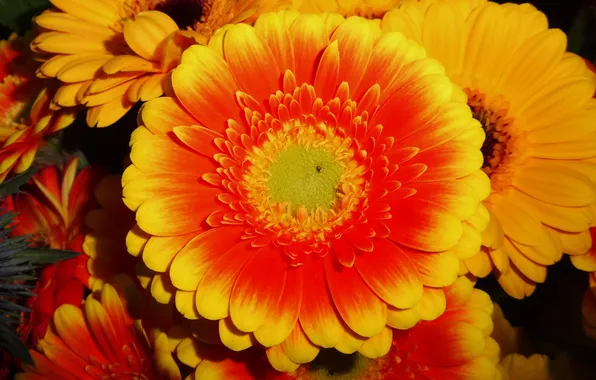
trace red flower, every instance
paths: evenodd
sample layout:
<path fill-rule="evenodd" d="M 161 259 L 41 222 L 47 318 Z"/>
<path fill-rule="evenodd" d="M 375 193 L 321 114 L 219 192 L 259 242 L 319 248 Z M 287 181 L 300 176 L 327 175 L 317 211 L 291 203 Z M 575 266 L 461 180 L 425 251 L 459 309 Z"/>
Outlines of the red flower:
<path fill-rule="evenodd" d="M 23 193 L 16 194 L 4 200 L 4 208 L 16 213 L 15 226 L 11 233 L 12 237 L 30 235 L 31 246 L 81 252 L 84 235 L 84 217 L 90 208 L 96 207 L 92 192 L 98 179 L 98 174 L 94 168 L 86 167 L 77 174 L 78 159 L 72 158 L 61 171 L 55 167 L 47 167 L 35 174 Z M 88 285 L 89 277 L 86 266 L 88 258 L 85 254 L 44 267 L 41 271 L 37 284 L 33 292 L 37 295 L 28 299 L 26 305 L 32 310 L 22 325 L 21 338 L 31 346 L 44 336 L 48 323 L 56 308 L 63 304 L 79 305 L 82 301 L 85 289 Z"/>

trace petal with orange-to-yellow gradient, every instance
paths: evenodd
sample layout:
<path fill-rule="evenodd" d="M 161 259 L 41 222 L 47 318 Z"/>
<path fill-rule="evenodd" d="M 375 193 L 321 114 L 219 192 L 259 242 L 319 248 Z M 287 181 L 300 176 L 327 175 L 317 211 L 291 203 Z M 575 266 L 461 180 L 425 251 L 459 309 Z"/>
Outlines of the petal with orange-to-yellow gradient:
<path fill-rule="evenodd" d="M 326 348 L 334 347 L 340 340 L 343 334 L 344 328 L 341 321 L 341 318 L 335 307 L 329 290 L 327 284 L 324 267 L 324 263 L 320 261 L 314 261 L 303 266 L 303 271 L 309 275 L 308 280 L 303 281 L 303 285 L 302 302 L 299 319 L 304 330 L 310 341 L 319 346 Z"/>
<path fill-rule="evenodd" d="M 271 51 L 254 29 L 245 24 L 238 24 L 230 27 L 226 33 L 224 41 L 224 56 L 231 72 L 241 90 L 255 98 L 258 102 L 262 102 L 268 99 L 279 87 L 279 82 L 281 74 L 274 57 Z M 279 73 L 277 77 L 274 73 Z"/>
<path fill-rule="evenodd" d="M 280 344 L 287 338 L 298 322 L 298 318 L 302 301 L 303 273 L 300 269 L 292 268 L 287 268 L 286 273 L 285 282 L 282 294 L 278 303 L 268 314 L 262 326 L 253 333 L 258 342 L 267 347 Z"/>
<path fill-rule="evenodd" d="M 240 273 L 245 264 L 256 254 L 257 250 L 251 247 L 250 242 L 243 241 L 237 244 L 219 257 L 207 270 L 198 286 L 196 299 L 198 312 L 207 319 L 220 319 L 229 316 L 229 306 L 230 298 L 235 280 Z"/>
<path fill-rule="evenodd" d="M 194 125 L 196 121 L 182 106 L 176 99 L 169 97 L 160 97 L 144 104 L 140 111 L 140 116 L 143 126 L 155 134 L 162 135 L 171 130 L 175 127 L 179 126 Z"/>
<path fill-rule="evenodd" d="M 457 244 L 461 237 L 462 231 L 461 221 L 438 204 L 427 201 L 410 199 L 405 199 L 393 202 L 389 205 L 398 212 L 388 220 L 384 221 L 390 230 L 390 238 L 401 245 L 429 252 L 438 252 L 446 250 Z"/>
<path fill-rule="evenodd" d="M 305 15 L 298 18 L 290 27 L 290 33 L 292 37 L 293 49 L 295 53 L 295 69 L 296 83 L 299 85 L 303 83 L 313 83 L 317 62 L 319 55 L 326 47 L 329 43 L 329 35 L 321 18 L 315 15 Z"/>
<path fill-rule="evenodd" d="M 173 284 L 179 289 L 187 291 L 195 291 L 208 269 L 227 251 L 240 242 L 240 237 L 243 232 L 243 228 L 228 227 L 230 228 L 217 228 L 206 231 L 193 238 L 175 257 L 169 270 Z"/>
<path fill-rule="evenodd" d="M 239 89 L 233 77 L 225 60 L 207 47 L 199 45 L 193 45 L 183 53 L 181 63 L 172 73 L 172 85 L 179 101 L 196 119 L 209 129 L 221 133 L 225 131 L 228 119 L 242 116 L 240 108 L 236 104 L 234 95 Z"/>
<path fill-rule="evenodd" d="M 333 260 L 325 260 L 325 272 L 332 299 L 338 312 L 346 324 L 356 333 L 365 337 L 371 337 L 380 333 L 386 324 L 387 318 L 387 306 L 368 286 L 354 268 L 345 267 Z"/>
<path fill-rule="evenodd" d="M 375 248 L 372 252 L 364 253 L 358 256 L 355 262 L 355 267 L 363 279 L 376 294 L 389 304 L 398 308 L 409 308 L 414 306 L 422 297 L 423 287 L 417 268 L 401 248 L 389 241 L 384 239 L 380 239 L 374 242 Z M 378 264 L 383 262 L 383 266 Z"/>
<path fill-rule="evenodd" d="M 230 316 L 236 327 L 245 332 L 253 332 L 263 325 L 268 316 L 278 304 L 281 298 L 286 277 L 286 270 L 288 262 L 279 251 L 268 247 L 259 249 L 246 263 L 237 278 L 230 297 Z"/>

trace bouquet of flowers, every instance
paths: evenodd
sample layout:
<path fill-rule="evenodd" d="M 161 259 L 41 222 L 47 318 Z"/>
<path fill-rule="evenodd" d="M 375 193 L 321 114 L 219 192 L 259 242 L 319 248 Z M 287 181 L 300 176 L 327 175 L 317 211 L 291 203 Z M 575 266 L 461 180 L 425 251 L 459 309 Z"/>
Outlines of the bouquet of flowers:
<path fill-rule="evenodd" d="M 531 380 L 596 378 L 596 249 L 592 249 L 596 212 L 596 71 L 590 60 L 570 51 L 564 31 L 550 27 L 546 15 L 532 5 L 469 0 L 17 0 L 0 3 L 0 20 L 8 37 L 0 43 L 0 317 L 1 377 L 23 380 L 51 379 L 286 380 L 310 379 Z M 577 35 L 586 36 L 593 9 L 585 6 Z M 591 349 L 592 361 L 579 358 Z"/>

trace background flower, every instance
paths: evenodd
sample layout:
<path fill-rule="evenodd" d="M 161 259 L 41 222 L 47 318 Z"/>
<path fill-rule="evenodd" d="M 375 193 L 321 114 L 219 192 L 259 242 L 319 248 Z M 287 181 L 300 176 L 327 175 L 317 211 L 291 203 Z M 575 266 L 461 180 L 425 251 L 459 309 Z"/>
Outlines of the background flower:
<path fill-rule="evenodd" d="M 75 120 L 75 110 L 61 110 L 51 111 L 49 105 L 52 94 L 51 83 L 37 79 L 34 73 L 36 64 L 27 46 L 28 38 L 22 39 L 13 34 L 7 41 L 0 41 L 0 184 L 4 181 L 10 173 L 22 173 L 30 167 L 37 151 L 45 136 L 56 132 L 68 126 Z"/>
<path fill-rule="evenodd" d="M 39 351 L 31 351 L 35 363 L 34 366 L 24 366 L 25 372 L 16 376 L 20 380 L 45 378 L 49 379 L 68 378 L 73 377 L 79 379 L 95 379 L 99 377 L 140 377 L 148 379 L 181 379 L 180 372 L 170 353 L 168 338 L 163 332 L 155 331 L 149 332 L 150 340 L 141 327 L 130 318 L 120 296 L 112 285 L 104 284 L 100 292 L 89 295 L 81 307 L 66 304 L 59 307 L 55 312 L 50 326 L 45 336 L 39 343 Z"/>
<path fill-rule="evenodd" d="M 595 81 L 581 58 L 565 51 L 566 39 L 562 31 L 549 29 L 545 16 L 529 4 L 520 5 L 487 3 L 479 5 L 476 1 L 451 2 L 438 0 L 429 4 L 408 3 L 386 15 L 382 23 L 383 30 L 397 30 L 422 43 L 430 55 L 443 63 L 450 78 L 467 92 L 469 106 L 487 134 L 482 150 L 484 157 L 483 169 L 491 178 L 491 194 L 484 203 L 491 212 L 491 221 L 483 237 L 484 248 L 479 255 L 465 262 L 467 269 L 477 276 L 485 276 L 493 267 L 500 284 L 513 297 L 522 298 L 532 293 L 536 284 L 545 281 L 547 267 L 561 258 L 562 253 L 584 254 L 589 246 L 589 227 L 595 218 L 592 205 L 596 195 L 594 184 L 596 167 L 588 160 L 596 156 L 595 134 L 596 118 L 593 96 Z"/>
<path fill-rule="evenodd" d="M 32 49 L 41 54 L 46 60 L 37 73 L 42 77 L 55 77 L 64 83 L 53 98 L 56 105 L 65 106 L 85 105 L 89 110 L 87 114 L 87 125 L 102 127 L 111 125 L 123 116 L 138 101 L 146 101 L 161 96 L 168 83 L 170 70 L 177 66 L 182 51 L 192 44 L 205 41 L 218 28 L 228 23 L 252 22 L 260 12 L 283 7 L 285 1 L 261 0 L 217 0 L 208 2 L 201 0 L 180 1 L 176 0 L 89 0 L 84 3 L 67 0 L 50 0 L 56 8 L 49 10 L 36 17 L 36 23 L 43 31 L 32 43 Z"/>
<path fill-rule="evenodd" d="M 63 168 L 47 167 L 36 173 L 22 192 L 4 199 L 4 208 L 18 214 L 14 221 L 14 226 L 10 233 L 14 237 L 27 235 L 30 246 L 82 252 L 82 244 L 85 232 L 83 224 L 84 215 L 95 206 L 92 191 L 98 179 L 97 169 L 88 166 L 77 173 L 78 158 L 72 158 Z M 34 291 L 35 295 L 28 298 L 27 305 L 31 310 L 21 331 L 22 339 L 32 345 L 44 336 L 50 318 L 57 307 L 65 303 L 78 305 L 83 301 L 84 289 L 88 286 L 89 276 L 86 268 L 87 258 L 84 254 L 77 257 L 46 266 L 41 271 Z"/>
<path fill-rule="evenodd" d="M 361 18 L 342 19 L 339 15 L 302 15 L 288 12 L 261 16 L 253 28 L 246 25 L 231 26 L 215 34 L 208 47 L 195 45 L 187 50 L 171 78 L 176 98 L 161 98 L 147 103 L 139 114 L 143 125 L 132 134 L 131 166 L 123 173 L 124 202 L 136 212 L 137 227 L 128 236 L 129 251 L 141 255 L 147 268 L 160 274 L 152 278 L 151 291 L 166 302 L 173 300 L 183 315 L 218 320 L 222 342 L 234 350 L 245 350 L 256 341 L 277 351 L 274 367 L 287 371 L 313 359 L 321 347 L 334 347 L 343 352 L 353 352 L 391 340 L 391 331 L 386 325 L 407 329 L 421 319 L 432 320 L 445 311 L 445 296 L 441 288 L 455 281 L 459 267 L 458 255 L 449 251 L 461 241 L 480 241 L 479 232 L 465 229 L 461 222 L 475 214 L 488 182 L 480 171 L 483 134 L 460 93 L 454 91 L 435 61 L 426 60 L 422 49 L 395 33 L 382 36 L 376 24 Z M 383 351 L 366 350 L 366 355 L 383 356 Z"/>
<path fill-rule="evenodd" d="M 99 290 L 105 282 L 110 282 L 116 275 L 124 273 L 133 275 L 136 261 L 127 251 L 125 240 L 128 232 L 134 224 L 134 214 L 123 204 L 122 197 L 121 176 L 117 175 L 106 175 L 98 183 L 94 190 L 94 196 L 100 208 L 89 211 L 85 217 L 85 223 L 90 232 L 86 234 L 82 249 L 89 258 L 87 268 L 90 275 L 89 283 L 92 290 Z"/>

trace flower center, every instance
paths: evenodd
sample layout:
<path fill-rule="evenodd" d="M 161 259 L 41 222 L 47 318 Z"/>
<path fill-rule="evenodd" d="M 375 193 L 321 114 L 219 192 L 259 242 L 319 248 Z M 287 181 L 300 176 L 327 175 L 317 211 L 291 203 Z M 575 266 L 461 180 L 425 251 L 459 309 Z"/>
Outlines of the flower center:
<path fill-rule="evenodd" d="M 353 147 L 354 139 L 344 136 L 338 131 L 321 123 L 308 124 L 295 120 L 286 123 L 277 130 L 270 131 L 263 143 L 253 149 L 247 156 L 247 160 L 250 164 L 244 174 L 242 184 L 247 199 L 254 210 L 253 216 L 263 228 L 272 230 L 278 238 L 290 237 L 293 243 L 317 241 L 321 243 L 328 242 L 339 227 L 352 218 L 351 214 L 364 197 L 364 180 L 362 176 L 364 169 L 356 160 Z"/>
<path fill-rule="evenodd" d="M 486 101 L 485 96 L 477 91 L 466 89 L 468 96 L 468 105 L 472 112 L 474 118 L 480 122 L 486 134 L 485 140 L 481 148 L 484 158 L 482 169 L 489 177 L 496 172 L 503 163 L 512 154 L 510 143 L 511 138 L 510 131 L 510 126 L 513 120 L 507 117 L 507 108 L 503 107 L 494 108 L 488 105 Z"/>
<path fill-rule="evenodd" d="M 278 203 L 289 202 L 295 208 L 303 205 L 309 212 L 318 207 L 326 211 L 337 201 L 337 188 L 343 169 L 336 161 L 332 153 L 326 150 L 302 145 L 291 145 L 277 156 L 270 168 L 269 188 L 271 199 Z"/>
<path fill-rule="evenodd" d="M 133 0 L 131 3 L 129 13 L 132 15 L 143 11 L 150 10 L 160 11 L 171 17 L 181 29 L 192 27 L 196 23 L 201 22 L 201 20 L 210 7 L 211 0 Z"/>

